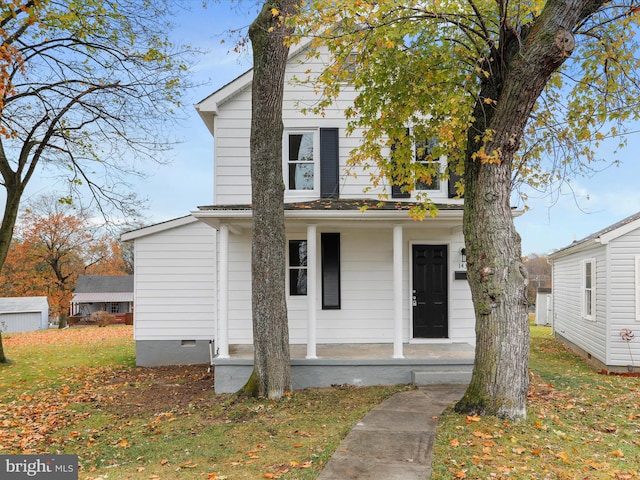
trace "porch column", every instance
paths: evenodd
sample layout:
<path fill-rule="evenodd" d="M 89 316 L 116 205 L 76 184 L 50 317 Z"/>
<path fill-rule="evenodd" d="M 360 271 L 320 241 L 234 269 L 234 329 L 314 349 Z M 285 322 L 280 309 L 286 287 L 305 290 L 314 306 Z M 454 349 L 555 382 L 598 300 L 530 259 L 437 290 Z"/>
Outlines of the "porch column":
<path fill-rule="evenodd" d="M 219 358 L 229 358 L 229 339 L 228 334 L 229 330 L 228 319 L 228 290 L 229 240 L 229 226 L 223 223 L 219 230 L 219 257 L 218 262 L 219 268 L 218 289 L 218 335 L 216 348 L 217 348 Z"/>
<path fill-rule="evenodd" d="M 316 349 L 317 335 L 316 337 L 317 319 L 317 312 L 316 308 L 317 302 L 316 274 L 317 270 L 317 230 L 316 225 L 309 224 L 307 227 L 307 351 L 306 358 L 313 359 L 317 358 Z"/>
<path fill-rule="evenodd" d="M 403 314 L 402 310 L 403 296 L 402 282 L 403 278 L 402 274 L 403 272 L 402 252 L 403 248 L 403 227 L 400 225 L 394 225 L 393 230 L 393 303 L 393 358 L 404 358 L 403 351 L 402 326 Z"/>

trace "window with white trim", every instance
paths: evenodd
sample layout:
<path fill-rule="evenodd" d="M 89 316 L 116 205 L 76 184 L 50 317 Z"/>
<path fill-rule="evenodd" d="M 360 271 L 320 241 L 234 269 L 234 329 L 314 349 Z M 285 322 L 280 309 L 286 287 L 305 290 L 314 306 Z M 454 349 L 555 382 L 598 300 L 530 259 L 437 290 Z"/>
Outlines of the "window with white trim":
<path fill-rule="evenodd" d="M 307 240 L 290 240 L 288 244 L 289 249 L 288 256 L 289 284 L 289 295 L 294 296 L 300 296 L 307 295 Z"/>
<path fill-rule="evenodd" d="M 582 317 L 588 320 L 596 320 L 596 260 L 593 258 L 583 260 L 582 265 Z"/>
<path fill-rule="evenodd" d="M 440 159 L 434 160 L 432 157 L 432 151 L 435 146 L 435 139 L 420 142 L 416 142 L 415 147 L 415 162 L 424 165 L 424 173 L 420 179 L 416 182 L 415 189 L 417 190 L 434 191 L 440 191 Z"/>
<path fill-rule="evenodd" d="M 285 160 L 285 180 L 287 192 L 308 195 L 315 193 L 319 190 L 319 148 L 317 144 L 317 136 L 315 131 L 286 131 L 285 136 L 284 152 Z"/>
<path fill-rule="evenodd" d="M 120 303 L 111 303 L 110 306 L 110 313 L 120 313 Z"/>

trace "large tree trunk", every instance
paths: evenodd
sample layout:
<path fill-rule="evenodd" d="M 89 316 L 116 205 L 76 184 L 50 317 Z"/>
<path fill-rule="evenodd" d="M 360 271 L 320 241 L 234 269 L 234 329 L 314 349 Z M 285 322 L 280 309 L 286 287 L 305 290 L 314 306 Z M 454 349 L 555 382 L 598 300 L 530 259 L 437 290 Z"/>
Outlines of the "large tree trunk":
<path fill-rule="evenodd" d="M 292 0 L 283 0 L 279 2 L 266 2 L 260 14 L 250 27 L 249 34 L 252 43 L 254 63 L 252 94 L 252 119 L 250 144 L 253 218 L 252 257 L 252 294 L 254 353 L 254 377 L 247 385 L 246 389 L 253 389 L 253 394 L 274 399 L 280 398 L 291 390 L 290 361 L 288 324 L 285 291 L 286 259 L 285 255 L 284 188 L 282 169 L 282 108 L 285 68 L 290 48 L 285 43 L 285 36 L 290 33 L 283 23 L 283 17 L 291 13 L 296 2 Z"/>
<path fill-rule="evenodd" d="M 0 142 L 0 168 L 5 187 L 7 197 L 2 220 L 0 224 L 0 272 L 6 260 L 10 246 L 19 210 L 21 197 L 24 190 L 24 184 L 20 182 L 19 177 L 9 168 L 4 155 L 4 149 Z M 6 363 L 7 361 L 3 347 L 1 333 L 0 335 L 0 363 Z"/>
<path fill-rule="evenodd" d="M 471 382 L 464 396 L 456 406 L 457 411 L 492 415 L 520 421 L 526 416 L 526 402 L 528 387 L 528 365 L 529 331 L 526 294 L 527 274 L 521 260 L 520 238 L 515 229 L 510 204 L 512 181 L 512 161 L 535 103 L 550 77 L 570 55 L 574 46 L 571 30 L 579 21 L 599 7 L 602 1 L 550 0 L 533 26 L 517 33 L 506 24 L 503 28 L 502 49 L 492 52 L 492 57 L 485 67 L 490 74 L 483 83 L 474 113 L 475 123 L 469 132 L 465 164 L 465 200 L 464 227 L 469 279 L 476 316 L 476 358 Z"/>
<path fill-rule="evenodd" d="M 7 363 L 7 359 L 4 353 L 4 351 L 2 341 L 2 335 L 0 331 L 0 363 Z"/>

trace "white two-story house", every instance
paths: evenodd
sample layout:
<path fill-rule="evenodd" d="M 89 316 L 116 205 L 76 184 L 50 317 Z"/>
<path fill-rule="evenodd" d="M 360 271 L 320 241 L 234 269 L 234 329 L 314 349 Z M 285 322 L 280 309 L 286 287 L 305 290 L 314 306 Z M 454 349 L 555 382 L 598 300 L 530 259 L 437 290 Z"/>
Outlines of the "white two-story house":
<path fill-rule="evenodd" d="M 473 304 L 467 281 L 462 228 L 463 200 L 456 198 L 453 183 L 443 179 L 415 186 L 417 191 L 426 190 L 440 209 L 436 217 L 417 222 L 407 214 L 416 197 L 388 184 L 371 189 L 367 172 L 347 172 L 348 153 L 359 144 L 357 135 L 347 136 L 344 109 L 352 102 L 354 93 L 345 88 L 337 102 L 322 115 L 302 114 L 301 109 L 319 101 L 312 88 L 293 79 L 324 68 L 323 58 L 308 60 L 302 47 L 291 54 L 288 66 L 283 109 L 284 132 L 282 165 L 285 187 L 286 258 L 288 279 L 286 289 L 294 387 L 298 388 L 336 384 L 383 384 L 427 381 L 456 382 L 470 377 L 475 339 Z M 195 105 L 214 139 L 214 197 L 212 205 L 199 207 L 187 216 L 127 233 L 122 238 L 135 242 L 135 335 L 138 365 L 151 365 L 208 362 L 210 354 L 215 368 L 215 385 L 218 392 L 233 392 L 243 385 L 252 370 L 251 249 L 252 224 L 249 140 L 250 136 L 252 71 L 247 72 Z"/>

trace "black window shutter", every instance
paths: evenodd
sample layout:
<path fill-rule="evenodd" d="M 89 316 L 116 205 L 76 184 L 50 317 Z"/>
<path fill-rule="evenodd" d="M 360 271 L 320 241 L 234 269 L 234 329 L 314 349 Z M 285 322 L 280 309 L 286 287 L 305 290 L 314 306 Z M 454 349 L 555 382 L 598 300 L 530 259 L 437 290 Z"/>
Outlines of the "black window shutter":
<path fill-rule="evenodd" d="M 341 309 L 340 288 L 340 233 L 321 233 L 321 255 L 322 277 L 322 309 Z"/>
<path fill-rule="evenodd" d="M 339 132 L 338 128 L 322 128 L 320 131 L 320 182 L 321 198 L 339 198 L 339 150 L 338 146 Z"/>
<path fill-rule="evenodd" d="M 407 191 L 403 190 L 403 187 L 406 187 L 406 184 L 398 185 L 393 180 L 392 185 L 392 198 L 410 198 L 411 194 Z M 391 156 L 393 162 L 393 156 L 395 149 L 395 143 L 391 147 Z M 409 130 L 407 127 L 407 137 L 409 134 Z"/>

